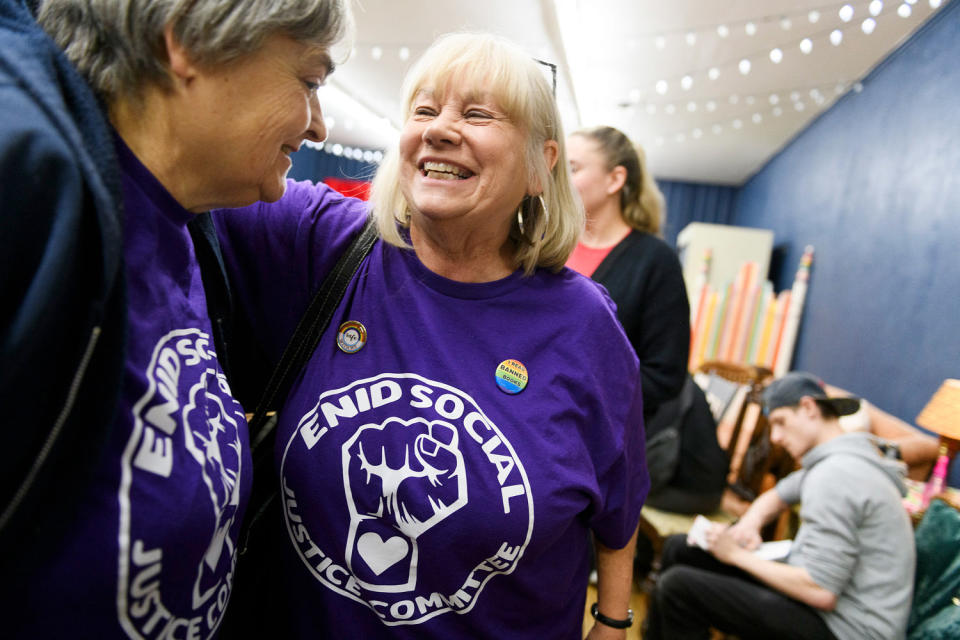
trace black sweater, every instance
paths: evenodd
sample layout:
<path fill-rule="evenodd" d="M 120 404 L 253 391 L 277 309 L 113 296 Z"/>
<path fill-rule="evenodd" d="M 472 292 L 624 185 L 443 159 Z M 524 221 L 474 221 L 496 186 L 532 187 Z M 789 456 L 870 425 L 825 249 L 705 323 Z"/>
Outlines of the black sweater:
<path fill-rule="evenodd" d="M 594 272 L 593 279 L 606 287 L 617 306 L 617 314 L 640 361 L 645 418 L 651 416 L 662 403 L 678 395 L 682 389 L 687 372 L 690 338 L 689 305 L 680 263 L 674 251 L 662 240 L 650 234 L 633 230 L 624 240 L 615 246 Z"/>

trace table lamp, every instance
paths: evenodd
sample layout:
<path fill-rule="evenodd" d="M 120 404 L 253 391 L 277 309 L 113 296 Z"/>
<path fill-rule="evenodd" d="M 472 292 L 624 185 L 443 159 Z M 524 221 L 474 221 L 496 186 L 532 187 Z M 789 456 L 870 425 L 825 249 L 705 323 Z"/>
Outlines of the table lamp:
<path fill-rule="evenodd" d="M 945 484 L 950 460 L 960 445 L 960 379 L 946 379 L 917 417 L 917 424 L 940 436 L 938 459 L 924 490 L 922 498 L 922 508 L 926 508 L 931 498 L 942 491 Z"/>

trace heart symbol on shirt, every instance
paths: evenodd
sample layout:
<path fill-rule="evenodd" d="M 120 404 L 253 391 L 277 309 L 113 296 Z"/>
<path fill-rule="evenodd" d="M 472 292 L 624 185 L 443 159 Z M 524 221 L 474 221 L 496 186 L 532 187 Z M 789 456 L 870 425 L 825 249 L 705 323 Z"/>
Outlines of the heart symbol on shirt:
<path fill-rule="evenodd" d="M 357 548 L 361 557 L 377 576 L 379 575 L 405 557 L 409 548 L 408 542 L 402 537 L 396 536 L 389 538 L 385 541 L 376 532 L 367 532 L 360 536 L 357 544 Z"/>

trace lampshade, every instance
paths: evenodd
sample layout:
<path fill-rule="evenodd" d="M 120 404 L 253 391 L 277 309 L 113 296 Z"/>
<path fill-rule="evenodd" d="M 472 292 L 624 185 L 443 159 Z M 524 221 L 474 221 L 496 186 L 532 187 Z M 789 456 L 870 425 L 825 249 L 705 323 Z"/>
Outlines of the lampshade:
<path fill-rule="evenodd" d="M 954 379 L 946 379 L 917 417 L 917 424 L 942 436 L 954 439 L 960 440 L 960 380 Z"/>

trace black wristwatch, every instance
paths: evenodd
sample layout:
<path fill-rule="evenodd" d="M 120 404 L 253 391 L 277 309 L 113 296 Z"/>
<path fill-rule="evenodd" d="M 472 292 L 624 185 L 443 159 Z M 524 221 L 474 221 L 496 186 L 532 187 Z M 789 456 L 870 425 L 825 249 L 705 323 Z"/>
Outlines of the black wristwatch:
<path fill-rule="evenodd" d="M 594 603 L 591 608 L 591 614 L 596 621 L 613 628 L 620 629 L 625 629 L 633 625 L 634 613 L 632 609 L 628 609 L 627 618 L 622 620 L 610 618 L 599 612 L 597 603 Z"/>

